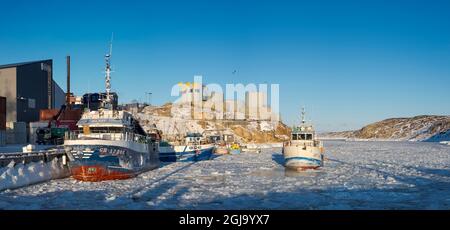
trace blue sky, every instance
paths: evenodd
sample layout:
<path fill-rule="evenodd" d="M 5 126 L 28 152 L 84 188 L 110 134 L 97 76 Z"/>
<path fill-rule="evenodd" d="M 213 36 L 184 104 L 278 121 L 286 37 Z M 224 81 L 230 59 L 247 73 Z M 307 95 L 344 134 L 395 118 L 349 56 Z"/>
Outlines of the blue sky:
<path fill-rule="evenodd" d="M 0 19 L 0 64 L 50 58 L 54 60 L 54 78 L 65 89 L 65 55 L 70 54 L 72 58 L 72 88 L 78 95 L 88 91 L 98 91 L 104 89 L 103 74 L 104 63 L 103 56 L 107 51 L 110 37 L 114 31 L 113 66 L 114 70 L 112 84 L 122 101 L 145 100 L 145 92 L 153 92 L 152 103 L 159 104 L 175 99 L 170 96 L 171 87 L 179 81 L 192 81 L 195 74 L 203 75 L 204 81 L 214 83 L 269 83 L 280 84 L 280 107 L 283 121 L 291 125 L 299 121 L 298 116 L 301 106 L 305 105 L 309 113 L 309 117 L 321 131 L 355 129 L 368 123 L 391 117 L 413 116 L 423 114 L 450 114 L 450 1 L 231 1 L 58 1 L 2 1 Z"/>

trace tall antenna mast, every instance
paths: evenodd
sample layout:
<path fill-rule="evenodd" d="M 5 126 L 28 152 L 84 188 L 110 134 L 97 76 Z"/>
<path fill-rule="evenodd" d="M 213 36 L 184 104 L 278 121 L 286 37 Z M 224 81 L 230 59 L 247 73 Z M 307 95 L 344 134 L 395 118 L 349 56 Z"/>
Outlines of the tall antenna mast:
<path fill-rule="evenodd" d="M 105 71 L 106 77 L 105 75 L 106 94 L 105 106 L 108 108 L 110 108 L 112 107 L 111 100 L 111 94 L 110 96 L 111 88 L 111 65 L 112 49 L 113 39 L 113 35 L 112 33 L 111 40 L 109 49 L 109 53 L 105 55 L 106 68 Z"/>
<path fill-rule="evenodd" d="M 305 124 L 306 122 L 305 116 L 306 112 L 305 111 L 305 107 L 302 107 L 302 113 L 301 111 L 302 118 L 301 116 L 302 122 L 302 124 Z"/>

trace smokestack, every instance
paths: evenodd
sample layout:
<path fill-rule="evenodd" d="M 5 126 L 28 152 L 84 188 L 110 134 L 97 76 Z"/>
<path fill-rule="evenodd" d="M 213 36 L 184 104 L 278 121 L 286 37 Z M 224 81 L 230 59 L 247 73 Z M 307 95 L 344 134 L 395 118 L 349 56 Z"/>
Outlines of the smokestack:
<path fill-rule="evenodd" d="M 67 90 L 66 101 L 66 105 L 69 106 L 70 104 L 70 95 L 71 97 L 70 88 L 70 56 L 68 56 L 66 57 L 67 63 Z"/>

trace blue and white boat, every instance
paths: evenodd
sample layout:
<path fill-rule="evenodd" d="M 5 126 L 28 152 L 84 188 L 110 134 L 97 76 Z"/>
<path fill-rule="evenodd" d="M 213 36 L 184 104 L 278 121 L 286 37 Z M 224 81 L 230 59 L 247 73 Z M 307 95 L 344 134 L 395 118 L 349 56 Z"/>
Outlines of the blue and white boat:
<path fill-rule="evenodd" d="M 110 82 L 111 65 L 110 64 L 111 52 L 105 56 L 106 64 L 106 97 L 102 98 L 100 108 L 92 111 L 87 108 L 80 119 L 77 124 L 78 129 L 67 133 L 65 138 L 64 145 L 65 150 L 69 158 L 69 164 L 73 179 L 85 181 L 97 181 L 121 179 L 127 179 L 149 170 L 159 168 L 158 141 L 143 130 L 138 121 L 134 118 L 132 114 L 116 108 Z"/>
<path fill-rule="evenodd" d="M 206 142 L 205 138 L 199 133 L 188 133 L 185 137 L 184 143 L 175 143 L 161 142 L 159 149 L 160 161 L 165 162 L 187 161 L 208 160 L 211 156 L 214 148 L 214 144 Z"/>

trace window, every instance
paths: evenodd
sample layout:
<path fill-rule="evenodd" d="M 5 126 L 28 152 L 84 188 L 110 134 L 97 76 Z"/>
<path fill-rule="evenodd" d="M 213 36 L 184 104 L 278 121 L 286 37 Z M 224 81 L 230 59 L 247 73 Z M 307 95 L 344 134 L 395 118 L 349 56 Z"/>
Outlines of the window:
<path fill-rule="evenodd" d="M 91 98 L 91 102 L 97 102 L 99 99 L 98 95 L 92 95 Z"/>
<path fill-rule="evenodd" d="M 29 98 L 28 101 L 28 108 L 35 109 L 36 107 L 36 100 L 34 99 Z"/>
<path fill-rule="evenodd" d="M 292 134 L 292 140 L 298 140 L 297 135 L 298 134 Z"/>
<path fill-rule="evenodd" d="M 298 137 L 298 139 L 303 141 L 306 140 L 312 140 L 312 134 L 299 134 Z"/>
<path fill-rule="evenodd" d="M 125 130 L 121 127 L 90 127 L 90 129 L 89 130 L 94 133 L 123 133 Z M 83 132 L 83 128 L 79 128 L 79 131 L 82 132 Z"/>

